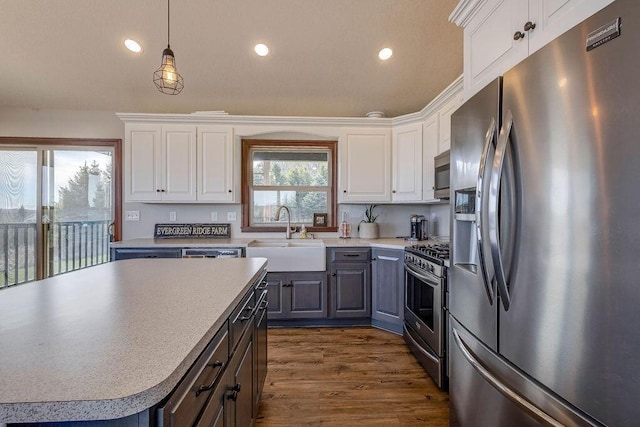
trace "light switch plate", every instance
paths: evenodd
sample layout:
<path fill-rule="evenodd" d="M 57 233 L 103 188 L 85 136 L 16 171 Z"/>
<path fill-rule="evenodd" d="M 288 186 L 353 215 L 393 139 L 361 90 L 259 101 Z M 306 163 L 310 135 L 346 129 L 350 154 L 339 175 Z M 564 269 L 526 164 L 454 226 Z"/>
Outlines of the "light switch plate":
<path fill-rule="evenodd" d="M 236 221 L 236 212 L 227 212 L 227 221 Z"/>
<path fill-rule="evenodd" d="M 140 217 L 140 212 L 138 211 L 125 211 L 125 221 L 139 221 Z"/>
<path fill-rule="evenodd" d="M 176 212 L 169 212 L 169 221 L 175 221 L 177 220 L 177 216 Z"/>
<path fill-rule="evenodd" d="M 211 212 L 211 221 L 218 221 L 218 213 L 216 212 Z"/>

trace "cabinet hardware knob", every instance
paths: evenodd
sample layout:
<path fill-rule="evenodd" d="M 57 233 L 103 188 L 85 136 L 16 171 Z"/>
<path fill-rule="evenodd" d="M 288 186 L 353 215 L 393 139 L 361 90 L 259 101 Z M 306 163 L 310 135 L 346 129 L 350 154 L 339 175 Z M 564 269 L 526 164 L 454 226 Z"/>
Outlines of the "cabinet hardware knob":
<path fill-rule="evenodd" d="M 525 34 L 519 31 L 516 31 L 514 34 L 513 39 L 516 41 L 523 39 L 525 36 Z"/>
<path fill-rule="evenodd" d="M 232 193 L 232 190 L 229 189 L 228 192 L 231 193 Z"/>
<path fill-rule="evenodd" d="M 396 193 L 396 190 L 393 190 L 392 193 Z"/>
<path fill-rule="evenodd" d="M 332 277 L 336 277 L 337 275 L 337 273 L 333 273 L 332 276 Z"/>
<path fill-rule="evenodd" d="M 345 190 L 343 190 L 343 193 L 347 193 L 347 191 Z"/>
<path fill-rule="evenodd" d="M 156 192 L 160 192 L 160 189 L 156 189 Z"/>
<path fill-rule="evenodd" d="M 377 261 L 377 258 L 373 257 L 375 258 L 372 258 L 372 261 Z"/>
<path fill-rule="evenodd" d="M 528 32 L 536 28 L 536 24 L 531 22 L 532 21 L 527 21 L 524 26 L 524 30 Z"/>
<path fill-rule="evenodd" d="M 165 189 L 162 189 L 161 192 L 165 192 Z"/>

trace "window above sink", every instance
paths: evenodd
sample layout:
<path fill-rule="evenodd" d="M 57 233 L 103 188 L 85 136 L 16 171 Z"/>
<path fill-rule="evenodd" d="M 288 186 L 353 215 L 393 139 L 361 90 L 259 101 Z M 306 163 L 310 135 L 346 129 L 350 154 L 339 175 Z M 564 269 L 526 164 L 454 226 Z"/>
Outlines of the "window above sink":
<path fill-rule="evenodd" d="M 287 206 L 291 212 L 290 225 L 300 228 L 303 224 L 310 231 L 336 231 L 336 220 L 337 200 L 336 193 L 337 171 L 336 141 L 246 140 L 242 140 L 242 162 L 243 166 L 242 179 L 242 202 L 243 208 L 242 231 L 281 232 L 285 229 L 287 218 L 282 215 L 279 222 L 274 219 L 278 206 Z M 314 223 L 314 214 L 326 214 L 326 225 L 321 227 Z"/>

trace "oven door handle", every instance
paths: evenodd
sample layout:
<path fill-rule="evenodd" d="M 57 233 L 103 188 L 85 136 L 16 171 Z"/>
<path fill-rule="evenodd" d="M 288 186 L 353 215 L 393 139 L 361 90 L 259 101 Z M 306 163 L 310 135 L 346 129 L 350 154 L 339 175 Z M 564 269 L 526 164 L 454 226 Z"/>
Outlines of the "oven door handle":
<path fill-rule="evenodd" d="M 414 268 L 409 264 L 405 263 L 405 271 L 421 280 L 430 286 L 437 289 L 440 284 L 440 278 L 433 274 L 428 272 L 419 271 Z"/>

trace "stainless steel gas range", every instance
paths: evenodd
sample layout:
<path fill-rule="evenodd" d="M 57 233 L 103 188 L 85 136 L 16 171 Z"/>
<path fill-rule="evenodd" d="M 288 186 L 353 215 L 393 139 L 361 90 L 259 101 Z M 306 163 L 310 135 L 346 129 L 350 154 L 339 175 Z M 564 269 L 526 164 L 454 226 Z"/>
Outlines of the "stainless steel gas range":
<path fill-rule="evenodd" d="M 447 273 L 445 263 L 449 257 L 449 245 L 445 243 L 427 245 L 416 245 L 406 248 L 404 261 L 405 275 L 404 339 L 420 363 L 440 388 L 446 389 L 448 385 L 448 376 L 446 370 L 446 344 L 448 326 L 447 305 Z"/>

